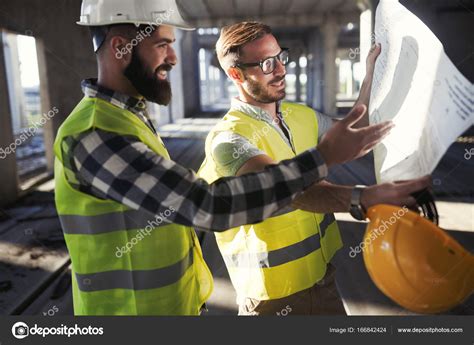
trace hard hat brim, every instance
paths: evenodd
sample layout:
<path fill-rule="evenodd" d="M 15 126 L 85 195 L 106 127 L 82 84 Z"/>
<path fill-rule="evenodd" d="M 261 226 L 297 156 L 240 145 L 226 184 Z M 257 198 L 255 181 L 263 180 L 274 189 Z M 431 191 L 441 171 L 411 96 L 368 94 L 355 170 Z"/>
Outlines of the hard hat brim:
<path fill-rule="evenodd" d="M 146 25 L 159 26 L 155 22 L 135 21 L 131 21 L 133 20 L 128 21 L 124 20 L 125 21 L 117 22 L 112 22 L 114 21 L 106 22 L 96 23 L 92 25 L 88 23 L 84 23 L 79 21 L 75 24 L 82 26 L 104 26 L 122 24 Z M 164 21 L 159 25 L 165 25 L 175 27 L 175 28 L 187 31 L 192 31 L 196 30 L 196 28 L 185 23 L 175 23 Z"/>

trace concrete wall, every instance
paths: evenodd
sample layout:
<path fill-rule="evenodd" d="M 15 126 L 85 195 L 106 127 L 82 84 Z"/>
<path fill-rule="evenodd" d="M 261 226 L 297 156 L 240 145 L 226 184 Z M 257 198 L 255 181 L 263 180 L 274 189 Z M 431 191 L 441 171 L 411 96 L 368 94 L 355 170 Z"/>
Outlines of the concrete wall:
<path fill-rule="evenodd" d="M 51 0 L 1 0 L 0 5 L 0 28 L 20 34 L 30 35 L 37 38 L 38 52 L 38 62 L 40 66 L 40 73 L 42 105 L 42 112 L 46 113 L 55 106 L 59 109 L 59 113 L 45 125 L 45 147 L 47 151 L 48 167 L 52 171 L 53 163 L 52 147 L 57 129 L 78 102 L 82 96 L 80 81 L 87 77 L 92 77 L 97 74 L 95 59 L 88 30 L 75 24 L 79 17 L 81 0 L 63 0 L 59 1 Z M 0 174 L 9 178 L 0 185 L 16 185 L 16 178 L 13 179 L 10 166 L 1 161 L 0 168 Z M 1 189 L 0 206 L 12 198 L 11 189 L 7 192 Z M 10 115 L 8 107 L 2 107 L 0 115 L 3 124 Z M 2 131 L 2 139 L 9 129 L 2 126 L 0 130 Z M 0 74 L 0 84 L 5 84 L 1 75 Z M 2 86 L 2 94 L 5 92 Z"/>
<path fill-rule="evenodd" d="M 2 183 L 0 183 L 0 207 L 4 205 L 12 202 L 16 199 L 18 194 L 17 185 L 17 169 L 15 155 L 11 154 L 7 156 L 6 152 L 0 151 L 0 173 L 2 177 Z M 2 150 L 10 145 L 14 139 L 12 130 L 13 126 L 12 119 L 10 115 L 9 99 L 8 94 L 6 91 L 8 87 L 6 75 L 7 75 L 4 65 L 0 63 L 0 147 Z M 3 49 L 0 49 L 0 61 L 4 61 L 4 53 Z M 0 35 L 0 48 L 3 47 L 2 35 Z"/>
<path fill-rule="evenodd" d="M 308 105 L 317 110 L 323 111 L 323 107 L 324 101 L 323 97 L 324 93 L 324 79 L 323 68 L 324 66 L 323 41 L 321 33 L 317 27 L 311 30 L 308 36 L 308 87 Z"/>
<path fill-rule="evenodd" d="M 22 91 L 20 68 L 20 64 L 16 63 L 19 61 L 17 35 L 6 35 L 3 37 L 4 57 L 8 87 L 9 91 L 8 94 L 10 102 L 10 110 L 12 113 L 12 127 L 14 133 L 19 133 L 21 129 L 27 127 L 28 123 L 24 106 L 24 95 Z"/>
<path fill-rule="evenodd" d="M 198 112 L 200 112 L 201 105 L 199 92 L 200 92 L 199 66 L 198 53 L 198 47 L 199 49 L 197 34 L 195 31 L 190 31 L 184 33 L 181 43 L 182 58 L 181 62 L 183 79 L 182 78 L 183 87 L 184 111 L 185 117 L 195 117 Z"/>

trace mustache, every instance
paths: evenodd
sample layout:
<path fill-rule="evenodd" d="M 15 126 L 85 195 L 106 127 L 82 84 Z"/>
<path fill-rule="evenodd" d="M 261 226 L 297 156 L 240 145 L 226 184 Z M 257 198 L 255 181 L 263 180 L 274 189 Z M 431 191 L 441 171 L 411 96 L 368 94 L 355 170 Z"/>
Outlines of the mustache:
<path fill-rule="evenodd" d="M 164 71 L 168 72 L 172 70 L 173 66 L 169 64 L 164 64 L 162 65 L 161 65 L 157 68 L 155 72 L 157 73 L 163 71 Z"/>
<path fill-rule="evenodd" d="M 274 84 L 280 82 L 286 78 L 286 73 L 284 76 L 277 78 L 274 79 L 267 84 L 271 85 L 269 84 Z"/>

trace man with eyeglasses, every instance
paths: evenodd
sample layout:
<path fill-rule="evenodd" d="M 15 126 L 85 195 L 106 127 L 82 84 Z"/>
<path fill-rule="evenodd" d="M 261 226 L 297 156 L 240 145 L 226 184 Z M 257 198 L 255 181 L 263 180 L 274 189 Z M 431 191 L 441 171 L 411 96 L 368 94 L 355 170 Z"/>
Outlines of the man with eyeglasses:
<path fill-rule="evenodd" d="M 216 233 L 216 239 L 236 292 L 239 315 L 346 314 L 335 284 L 335 269 L 330 263 L 333 256 L 342 246 L 339 230 L 332 212 L 350 212 L 357 219 L 365 219 L 365 210 L 376 204 L 389 204 L 411 206 L 415 205 L 415 199 L 406 196 L 430 180 L 426 177 L 415 181 L 386 184 L 368 187 L 362 186 L 338 186 L 323 181 L 315 184 L 295 199 L 292 205 L 260 223 L 235 227 L 224 232 Z M 303 105 L 282 102 L 285 97 L 285 67 L 289 62 L 289 49 L 281 48 L 273 35 L 270 27 L 258 22 L 243 22 L 223 28 L 216 46 L 219 63 L 238 88 L 239 96 L 232 100 L 231 109 L 209 134 L 206 141 L 206 157 L 198 174 L 210 183 L 222 177 L 262 171 L 266 167 L 292 157 L 326 139 L 329 130 L 342 124 Z M 352 130 L 368 125 L 367 110 L 375 60 L 380 52 L 380 47 L 375 47 L 368 58 L 368 73 L 356 105 L 347 117 L 358 116 Z M 247 199 L 249 203 L 258 203 L 261 195 L 252 192 Z M 336 145 L 344 142 L 346 137 L 335 138 Z"/>

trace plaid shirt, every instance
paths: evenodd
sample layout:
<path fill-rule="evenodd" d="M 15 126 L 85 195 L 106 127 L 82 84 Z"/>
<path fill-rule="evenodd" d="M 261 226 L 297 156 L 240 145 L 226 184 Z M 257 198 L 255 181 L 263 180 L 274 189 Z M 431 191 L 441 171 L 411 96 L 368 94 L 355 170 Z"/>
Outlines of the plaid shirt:
<path fill-rule="evenodd" d="M 75 188 L 97 198 L 114 200 L 135 210 L 144 210 L 154 215 L 174 209 L 166 221 L 187 226 L 193 226 L 208 230 L 221 231 L 240 225 L 257 223 L 277 213 L 308 187 L 327 176 L 327 168 L 318 151 L 314 148 L 294 158 L 266 168 L 263 172 L 250 174 L 239 177 L 227 177 L 210 184 L 196 176 L 194 172 L 158 155 L 136 137 L 120 135 L 98 129 L 94 129 L 75 136 L 64 138 L 62 146 L 67 181 Z M 147 115 L 145 101 L 137 99 L 113 92 L 97 85 L 96 80 L 85 80 L 82 85 L 86 97 L 101 98 L 122 109 L 128 110 L 137 116 L 154 130 L 153 124 Z"/>

